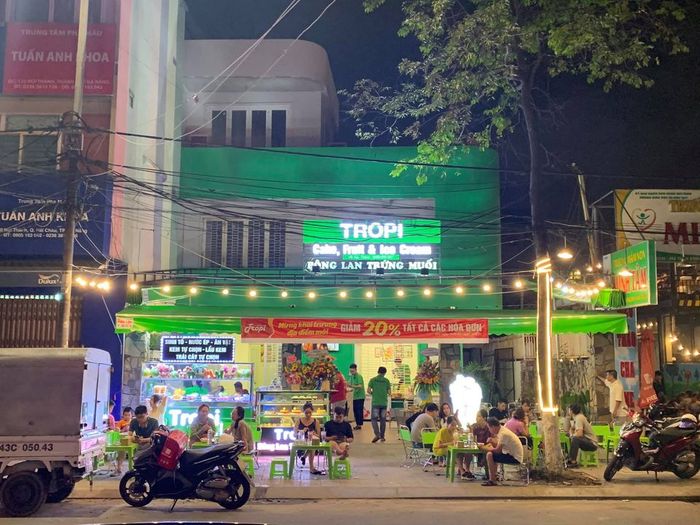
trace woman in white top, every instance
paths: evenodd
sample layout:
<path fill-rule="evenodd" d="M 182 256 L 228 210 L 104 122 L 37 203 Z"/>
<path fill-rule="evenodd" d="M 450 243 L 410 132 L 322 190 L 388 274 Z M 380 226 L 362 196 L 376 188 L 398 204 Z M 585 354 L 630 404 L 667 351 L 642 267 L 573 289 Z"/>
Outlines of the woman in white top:
<path fill-rule="evenodd" d="M 164 417 L 165 409 L 167 401 L 167 397 L 154 394 L 149 400 L 149 412 L 151 417 L 157 420 L 159 424 L 164 424 Z"/>

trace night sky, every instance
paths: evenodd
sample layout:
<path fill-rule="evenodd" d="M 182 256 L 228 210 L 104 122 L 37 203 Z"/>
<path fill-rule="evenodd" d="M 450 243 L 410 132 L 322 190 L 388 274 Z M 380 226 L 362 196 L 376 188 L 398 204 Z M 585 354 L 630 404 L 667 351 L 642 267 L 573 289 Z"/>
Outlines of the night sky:
<path fill-rule="evenodd" d="M 692 3 L 689 19 L 681 30 L 691 49 L 689 54 L 666 58 L 659 67 L 648 72 L 657 83 L 649 90 L 619 88 L 606 95 L 597 85 L 589 86 L 584 79 L 565 77 L 552 80 L 551 91 L 565 109 L 558 127 L 544 137 L 547 148 L 559 162 L 559 170 L 573 161 L 586 173 L 598 175 L 588 179 L 589 197 L 594 200 L 615 188 L 642 187 L 700 187 L 700 47 L 700 4 Z M 357 79 L 371 78 L 387 84 L 395 84 L 398 80 L 396 66 L 401 58 L 417 54 L 416 42 L 410 38 L 400 38 L 396 34 L 402 18 L 399 0 L 388 0 L 384 7 L 370 15 L 364 13 L 361 0 L 339 0 L 303 38 L 324 47 L 328 53 L 337 89 L 350 88 Z M 288 4 L 290 0 L 187 0 L 186 38 L 257 38 L 266 30 Z M 550 203 L 549 218 L 581 223 L 581 215 L 573 178 L 551 180 L 546 191 Z M 294 38 L 328 5 L 328 0 L 303 0 L 271 34 L 270 38 Z M 501 149 L 502 165 L 514 168 L 525 168 L 527 160 L 516 136 L 509 147 Z M 528 202 L 512 203 L 512 186 L 525 183 L 520 179 L 507 181 L 508 193 L 504 192 L 503 207 L 506 212 L 515 215 L 527 215 Z M 354 125 L 342 116 L 338 140 L 352 145 L 360 144 L 353 136 Z"/>

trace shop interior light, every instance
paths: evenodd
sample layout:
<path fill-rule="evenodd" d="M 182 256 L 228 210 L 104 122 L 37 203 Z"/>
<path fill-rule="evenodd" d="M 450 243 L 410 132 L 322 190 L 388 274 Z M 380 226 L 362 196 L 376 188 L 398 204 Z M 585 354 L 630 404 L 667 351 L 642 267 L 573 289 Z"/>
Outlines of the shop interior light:
<path fill-rule="evenodd" d="M 487 283 L 484 283 L 482 286 L 482 291 L 488 293 L 492 291 L 492 287 L 491 284 Z"/>
<path fill-rule="evenodd" d="M 602 263 L 599 262 L 595 264 L 595 268 L 599 270 L 603 268 L 603 267 Z"/>
<path fill-rule="evenodd" d="M 189 292 L 191 295 L 195 295 L 199 292 L 198 291 L 197 287 L 193 287 L 195 286 L 191 287 L 190 286 Z"/>
<path fill-rule="evenodd" d="M 399 297 L 404 297 L 405 293 L 405 291 L 401 288 L 399 288 L 398 290 L 397 288 L 396 295 Z"/>
<path fill-rule="evenodd" d="M 455 293 L 461 295 L 464 293 L 464 289 L 463 287 L 458 285 L 458 286 L 455 287 Z"/>
<path fill-rule="evenodd" d="M 522 289 L 524 286 L 524 284 L 522 280 L 518 279 L 514 281 L 513 285 L 515 289 Z"/>
<path fill-rule="evenodd" d="M 631 271 L 625 266 L 618 272 L 618 276 L 623 277 L 630 277 L 633 275 Z"/>
<path fill-rule="evenodd" d="M 132 291 L 138 291 L 139 289 L 139 285 L 136 283 L 132 283 L 129 285 L 129 289 Z"/>
<path fill-rule="evenodd" d="M 586 272 L 588 273 L 592 273 L 594 270 L 593 266 L 589 265 L 586 268 Z"/>
<path fill-rule="evenodd" d="M 424 288 L 423 291 L 423 295 L 426 296 L 430 296 L 432 294 L 432 290 L 429 288 Z"/>
<path fill-rule="evenodd" d="M 600 288 L 605 288 L 607 286 L 607 282 L 606 284 L 605 280 L 602 279 L 597 282 L 597 286 Z"/>
<path fill-rule="evenodd" d="M 374 297 L 374 292 L 370 290 L 369 290 L 365 292 L 365 297 L 369 299 L 370 299 Z"/>
<path fill-rule="evenodd" d="M 250 289 L 248 292 L 248 296 L 251 297 L 257 297 L 258 293 L 257 294 L 257 290 L 253 289 Z"/>
<path fill-rule="evenodd" d="M 317 296 L 316 292 L 312 291 L 310 291 L 309 293 L 308 291 L 307 297 L 312 300 L 316 298 Z"/>
<path fill-rule="evenodd" d="M 344 299 L 347 298 L 348 294 L 346 290 L 341 290 L 339 293 L 339 297 Z"/>
<path fill-rule="evenodd" d="M 280 294 L 281 297 L 283 298 L 287 298 L 288 296 L 288 292 L 286 290 L 282 290 Z"/>
<path fill-rule="evenodd" d="M 171 287 L 168 285 L 166 285 L 162 287 L 162 291 L 165 293 L 169 293 L 171 291 Z"/>
<path fill-rule="evenodd" d="M 224 295 L 229 295 L 229 293 L 230 293 L 228 288 L 223 288 L 221 292 L 223 296 Z"/>

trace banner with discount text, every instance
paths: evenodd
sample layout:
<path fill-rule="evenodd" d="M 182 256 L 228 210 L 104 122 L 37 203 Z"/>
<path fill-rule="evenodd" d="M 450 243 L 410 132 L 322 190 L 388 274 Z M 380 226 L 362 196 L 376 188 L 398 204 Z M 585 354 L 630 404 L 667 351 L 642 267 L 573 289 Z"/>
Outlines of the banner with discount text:
<path fill-rule="evenodd" d="M 312 342 L 316 341 L 333 342 L 380 342 L 392 340 L 407 342 L 425 342 L 435 340 L 446 343 L 488 343 L 488 319 L 357 319 L 341 318 L 319 319 L 295 318 L 243 318 L 241 322 L 242 342 Z"/>

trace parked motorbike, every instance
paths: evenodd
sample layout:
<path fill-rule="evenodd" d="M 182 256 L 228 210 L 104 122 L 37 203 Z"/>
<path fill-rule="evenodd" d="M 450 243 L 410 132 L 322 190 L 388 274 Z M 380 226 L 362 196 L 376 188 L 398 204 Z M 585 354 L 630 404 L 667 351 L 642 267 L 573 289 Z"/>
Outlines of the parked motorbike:
<path fill-rule="evenodd" d="M 700 431 L 697 418 L 690 413 L 670 420 L 655 420 L 645 414 L 637 414 L 633 420 L 623 426 L 620 432 L 620 441 L 604 473 L 604 480 L 611 481 L 617 472 L 624 466 L 634 471 L 651 471 L 655 473 L 669 471 L 682 479 L 691 479 L 700 469 Z M 644 431 L 649 431 L 649 443 L 646 447 L 640 442 Z"/>
<path fill-rule="evenodd" d="M 167 429 L 153 434 L 153 444 L 135 457 L 134 470 L 127 472 L 120 481 L 119 489 L 122 500 L 135 507 L 147 506 L 154 498 L 169 499 L 177 500 L 184 499 L 200 499 L 214 502 L 227 509 L 238 509 L 248 501 L 251 491 L 251 481 L 247 474 L 239 467 L 237 459 L 244 449 L 244 444 L 240 442 L 217 445 L 207 448 L 184 451 L 172 469 L 163 468 L 158 460 L 168 436 Z"/>

